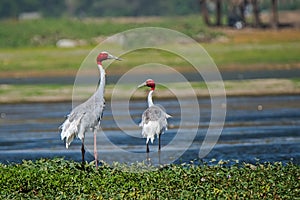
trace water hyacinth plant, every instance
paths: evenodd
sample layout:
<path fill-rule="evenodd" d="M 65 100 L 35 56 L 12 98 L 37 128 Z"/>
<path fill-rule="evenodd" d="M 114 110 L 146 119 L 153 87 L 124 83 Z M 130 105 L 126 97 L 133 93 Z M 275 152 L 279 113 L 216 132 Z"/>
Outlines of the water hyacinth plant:
<path fill-rule="evenodd" d="M 162 167 L 155 170 L 140 170 L 137 174 L 135 169 L 147 168 L 144 163 L 140 163 L 129 165 L 117 163 L 110 165 L 102 163 L 97 172 L 93 163 L 86 163 L 85 170 L 81 170 L 81 164 L 73 161 L 68 161 L 61 158 L 49 159 L 42 159 L 35 161 L 24 161 L 20 164 L 16 164 L 0 165 L 0 183 L 2 187 L 0 194 L 1 199 L 37 198 L 42 199 L 129 199 L 135 198 L 140 199 L 226 199 L 293 199 L 300 196 L 300 166 L 291 163 L 283 164 L 279 162 L 271 163 L 263 163 L 249 164 L 236 162 L 236 164 L 228 165 L 226 161 L 220 161 L 216 164 L 204 163 L 197 165 L 192 163 L 188 164 L 174 164 Z"/>

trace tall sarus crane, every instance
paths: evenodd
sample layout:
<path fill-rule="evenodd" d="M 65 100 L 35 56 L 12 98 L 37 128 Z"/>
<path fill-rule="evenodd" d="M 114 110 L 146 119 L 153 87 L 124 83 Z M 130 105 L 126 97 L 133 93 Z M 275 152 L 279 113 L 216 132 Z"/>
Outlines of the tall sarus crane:
<path fill-rule="evenodd" d="M 84 157 L 85 151 L 84 144 L 85 132 L 91 129 L 94 134 L 94 153 L 96 169 L 98 168 L 97 148 L 96 143 L 96 133 L 100 126 L 100 122 L 102 118 L 103 111 L 105 104 L 104 96 L 105 80 L 105 71 L 102 65 L 102 61 L 109 59 L 121 60 L 119 58 L 112 55 L 107 52 L 101 52 L 97 57 L 97 63 L 100 74 L 100 78 L 98 87 L 96 91 L 88 100 L 74 108 L 60 127 L 61 131 L 61 139 L 64 140 L 65 138 L 66 148 L 68 148 L 76 135 L 82 142 L 81 153 L 82 151 L 82 163 L 84 166 Z"/>
<path fill-rule="evenodd" d="M 155 135 L 157 135 L 158 139 L 158 151 L 162 150 L 161 149 L 161 134 L 162 134 L 167 130 L 168 122 L 167 124 L 167 119 L 171 117 L 170 115 L 165 112 L 162 108 L 158 106 L 153 104 L 152 95 L 155 89 L 155 83 L 152 79 L 148 79 L 137 87 L 141 87 L 145 86 L 150 87 L 150 90 L 148 94 L 148 108 L 143 112 L 142 116 L 142 120 L 139 126 L 142 127 L 142 137 L 147 138 L 146 141 L 146 152 L 149 153 L 149 138 L 151 141 L 151 143 L 153 143 Z"/>

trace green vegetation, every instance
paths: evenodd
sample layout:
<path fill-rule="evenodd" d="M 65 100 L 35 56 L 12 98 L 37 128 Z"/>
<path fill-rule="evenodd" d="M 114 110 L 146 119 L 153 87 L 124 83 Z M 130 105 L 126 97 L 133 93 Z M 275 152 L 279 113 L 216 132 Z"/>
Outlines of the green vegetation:
<path fill-rule="evenodd" d="M 17 47 L 40 46 L 55 46 L 56 42 L 60 39 L 66 38 L 71 39 L 77 39 L 85 40 L 87 44 L 91 43 L 96 42 L 92 40 L 100 36 L 107 36 L 111 34 L 117 33 L 131 28 L 135 28 L 138 26 L 134 23 L 128 23 L 124 24 L 120 23 L 116 24 L 112 24 L 108 18 L 107 20 L 84 22 L 79 20 L 65 19 L 67 18 L 57 19 L 48 19 L 41 19 L 33 20 L 17 21 L 7 20 L 1 21 L 2 28 L 0 34 L 0 47 Z"/>
<path fill-rule="evenodd" d="M 125 0 L 121 1 L 115 0 L 103 0 L 99 1 L 95 0 L 83 1 L 53 0 L 51 1 L 47 0 L 2 0 L 0 3 L 0 18 L 9 17 L 17 17 L 24 12 L 38 12 L 45 16 L 49 17 L 74 16 L 78 17 L 95 16 L 151 16 L 155 15 L 159 16 L 182 15 L 198 13 L 200 12 L 200 3 L 196 0 L 167 0 L 163 1 L 155 0 L 150 1 L 132 0 Z M 278 6 L 279 10 L 294 10 L 300 8 L 300 2 L 295 0 L 278 1 Z M 259 0 L 260 10 L 264 11 L 270 9 L 270 0 Z M 223 11 L 227 11 L 229 2 L 237 2 L 236 1 L 229 1 L 223 1 Z"/>
<path fill-rule="evenodd" d="M 54 0 L 50 1 L 46 0 L 2 0 L 0 3 L 0 18 L 9 17 L 17 17 L 24 12 L 38 12 L 45 16 L 50 17 L 73 16 L 73 17 L 100 16 L 136 16 L 157 15 L 161 16 L 172 15 L 181 15 L 194 13 L 198 13 L 200 9 L 198 1 L 192 0 L 187 0 L 183 1 L 179 0 L 152 1 L 130 0 L 125 0 L 121 1 L 115 0 L 103 0 L 99 1 L 95 0 L 83 1 Z"/>
<path fill-rule="evenodd" d="M 186 17 L 136 18 L 110 18 L 83 20 L 83 21 L 64 18 L 60 19 L 44 19 L 24 21 L 20 21 L 4 20 L 0 21 L 1 28 L 0 31 L 0 70 L 3 76 L 24 76 L 39 74 L 55 75 L 59 74 L 68 75 L 74 75 L 79 68 L 83 60 L 96 45 L 107 37 L 132 28 L 153 26 L 173 29 L 188 35 L 199 41 L 211 56 L 221 71 L 228 66 L 237 65 L 242 70 L 248 67 L 251 68 L 255 65 L 297 65 L 300 61 L 300 35 L 298 30 L 292 30 L 275 32 L 261 31 L 252 32 L 242 31 L 230 33 L 218 30 L 210 29 L 204 26 L 200 16 L 184 16 Z M 133 67 L 146 62 L 159 62 L 174 67 L 179 71 L 189 65 L 186 61 L 168 53 L 156 50 L 148 51 L 145 50 L 126 55 L 125 59 L 122 63 L 122 68 L 118 67 L 118 73 L 123 73 Z M 63 49 L 55 47 L 57 41 L 64 38 L 71 39 L 79 42 L 81 46 L 73 48 Z M 210 40 L 210 44 L 205 42 Z M 110 71 L 110 73 L 115 73 L 115 71 Z"/>
<path fill-rule="evenodd" d="M 201 33 L 209 35 L 209 37 L 218 39 L 218 37 L 227 38 L 225 42 L 201 43 L 215 62 L 220 70 L 226 69 L 229 66 L 237 66 L 241 70 L 257 68 L 256 65 L 267 67 L 271 65 L 290 66 L 297 66 L 300 61 L 300 42 L 299 31 L 278 32 L 270 39 L 266 39 L 267 33 L 259 35 L 252 34 L 229 35 L 207 30 L 204 28 L 184 29 L 185 23 L 189 24 L 187 19 L 181 19 L 172 24 L 166 19 L 162 18 L 160 22 L 145 24 L 173 28 L 180 31 L 190 32 L 189 35 L 194 35 Z M 23 31 L 25 35 L 21 36 L 15 35 L 14 32 L 22 33 L 22 27 L 20 30 L 12 31 L 7 30 L 5 36 L 0 37 L 0 44 L 2 44 L 0 51 L 0 70 L 3 76 L 24 76 L 40 74 L 49 75 L 55 75 L 59 74 L 66 75 L 75 75 L 83 60 L 96 45 L 96 43 L 87 43 L 83 46 L 72 48 L 60 48 L 54 47 L 55 41 L 54 37 L 50 31 L 44 36 L 45 42 L 42 46 L 36 46 L 30 43 L 31 39 L 35 34 L 40 35 L 32 30 Z M 141 50 L 137 52 L 132 52 L 124 56 L 124 61 L 118 63 L 118 68 L 113 67 L 109 69 L 111 74 L 116 73 L 122 74 L 130 69 L 141 64 L 155 62 L 164 64 L 175 68 L 180 71 L 188 69 L 189 64 L 184 60 L 173 55 L 159 50 Z M 80 31 L 80 24 L 85 24 L 79 21 L 75 23 L 79 26 L 77 29 L 69 30 L 68 26 L 59 29 L 61 33 L 56 34 L 67 35 L 63 32 L 70 32 L 69 38 L 85 39 L 91 41 L 94 39 L 89 39 L 93 34 L 85 35 L 84 31 Z M 111 27 L 119 27 L 113 31 L 106 30 L 105 35 L 113 34 L 124 29 L 136 26 L 132 24 L 123 22 L 123 29 L 117 24 L 111 23 Z M 31 23 L 33 28 L 35 21 L 23 23 Z M 252 42 L 251 38 L 255 38 L 256 42 Z M 16 44 L 17 48 L 10 48 Z M 58 25 L 61 20 L 57 20 Z M 287 37 L 279 36 L 283 34 Z M 7 29 L 3 28 L 0 32 Z M 95 22 L 100 24 L 103 22 Z M 244 38 L 250 38 L 245 40 Z"/>
<path fill-rule="evenodd" d="M 225 66 L 230 64 L 245 65 L 243 64 L 249 65 L 258 64 L 288 64 L 300 62 L 299 51 L 300 53 L 300 47 L 299 42 L 295 44 L 296 43 L 283 43 L 279 42 L 277 43 L 260 45 L 262 44 L 245 44 L 225 45 L 215 44 L 209 45 L 205 45 L 206 49 L 214 59 L 218 66 Z"/>
<path fill-rule="evenodd" d="M 110 18 L 92 19 L 80 20 L 64 18 L 57 19 L 45 18 L 47 19 L 25 20 L 21 21 L 9 20 L 1 20 L 0 23 L 1 27 L 0 32 L 0 48 L 19 47 L 50 46 L 54 46 L 59 39 L 65 39 L 63 38 L 78 40 L 85 44 L 95 45 L 98 44 L 97 37 L 110 36 L 117 33 L 134 28 L 137 28 L 153 26 L 173 29 L 184 33 L 193 37 L 201 33 L 208 37 L 214 37 L 218 34 L 213 31 L 209 31 L 203 24 L 200 16 L 196 15 L 189 16 L 182 17 L 148 18 L 150 19 L 145 18 L 140 20 L 132 18 Z"/>
<path fill-rule="evenodd" d="M 41 72 L 49 75 L 49 72 L 62 73 L 66 75 L 74 75 L 79 68 L 82 62 L 91 50 L 91 47 L 84 47 L 68 49 L 48 48 L 38 48 L 6 49 L 0 49 L 0 72 L 19 72 L 20 74 L 27 75 L 30 73 L 34 75 L 35 72 Z M 267 65 L 276 64 L 291 64 L 300 62 L 300 47 L 299 43 L 280 43 L 277 47 L 271 44 L 269 45 L 244 44 L 240 45 L 234 44 L 228 45 L 216 44 L 204 45 L 205 48 L 212 57 L 220 70 L 229 65 L 240 65 L 240 69 L 247 69 L 248 65 L 263 64 Z M 156 62 L 164 61 L 164 64 L 177 68 L 179 67 L 184 68 L 189 65 L 183 59 L 179 59 L 174 56 L 167 55 L 162 52 L 157 52 L 156 55 L 150 53 L 151 57 L 147 57 L 145 52 L 139 52 L 137 56 L 135 52 L 134 56 L 128 54 L 125 61 L 118 64 L 123 67 L 118 69 L 118 73 L 126 72 L 129 68 L 134 67 L 147 61 L 151 62 L 155 59 Z M 111 73 L 116 69 L 110 67 Z"/>
<path fill-rule="evenodd" d="M 35 75 L 36 72 L 43 73 L 48 76 L 51 75 L 51 72 L 61 73 L 65 73 L 65 75 L 79 69 L 81 63 L 90 50 L 90 48 L 64 49 L 55 48 L 51 47 L 41 47 L 37 48 L 5 49 L 0 49 L 0 70 L 3 74 L 4 72 L 8 73 L 13 72 L 19 73 L 20 76 L 25 76 L 30 74 Z M 69 75 L 74 75 L 73 73 Z"/>
<path fill-rule="evenodd" d="M 281 163 L 245 164 L 235 164 L 230 166 L 226 166 L 226 162 L 221 161 L 215 165 L 210 165 L 204 164 L 200 165 L 188 164 L 166 166 L 162 168 L 154 170 L 144 170 L 148 168 L 145 164 L 139 163 L 129 166 L 122 164 L 115 164 L 112 166 L 103 163 L 97 172 L 92 162 L 85 165 L 85 170 L 81 170 L 81 165 L 78 163 L 57 158 L 52 160 L 42 159 L 35 161 L 24 161 L 20 164 L 10 164 L 8 165 L 0 164 L 0 180 L 1 188 L 0 195 L 1 199 L 37 198 L 42 199 L 158 199 L 241 199 L 293 199 L 300 196 L 300 167 L 291 163 L 284 165 Z M 136 173 L 137 169 L 145 169 Z"/>

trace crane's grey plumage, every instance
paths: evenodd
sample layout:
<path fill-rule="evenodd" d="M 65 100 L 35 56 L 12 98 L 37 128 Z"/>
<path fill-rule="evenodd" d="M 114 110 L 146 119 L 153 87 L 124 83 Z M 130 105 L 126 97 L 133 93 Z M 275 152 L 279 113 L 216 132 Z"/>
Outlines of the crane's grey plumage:
<path fill-rule="evenodd" d="M 147 138 L 146 141 L 146 151 L 148 154 L 149 150 L 149 140 L 153 143 L 156 134 L 159 141 L 158 151 L 159 150 L 160 152 L 161 146 L 161 138 L 160 140 L 161 134 L 162 134 L 167 130 L 168 122 L 167 124 L 167 119 L 171 117 L 171 116 L 166 113 L 162 108 L 158 106 L 153 104 L 152 95 L 155 89 L 155 82 L 151 79 L 146 80 L 143 84 L 139 85 L 139 87 L 146 86 L 150 87 L 151 89 L 148 94 L 148 108 L 143 112 L 142 116 L 142 120 L 139 126 L 142 127 L 142 137 Z"/>
<path fill-rule="evenodd" d="M 105 80 L 105 71 L 102 66 L 102 61 L 109 59 L 113 59 L 120 60 L 120 59 L 106 52 L 101 52 L 97 58 L 97 63 L 100 74 L 100 79 L 98 87 L 96 91 L 88 100 L 74 108 L 60 127 L 61 131 L 61 139 L 63 140 L 65 139 L 66 144 L 66 148 L 68 148 L 75 137 L 78 137 L 82 142 L 82 149 L 81 147 L 82 155 L 82 161 L 84 164 L 84 155 L 85 151 L 84 146 L 84 142 L 85 132 L 91 129 L 94 133 L 94 153 L 96 168 L 97 166 L 97 158 L 96 139 L 96 135 L 98 128 L 99 130 L 101 119 L 102 121 L 103 110 L 105 106 L 104 94 Z"/>

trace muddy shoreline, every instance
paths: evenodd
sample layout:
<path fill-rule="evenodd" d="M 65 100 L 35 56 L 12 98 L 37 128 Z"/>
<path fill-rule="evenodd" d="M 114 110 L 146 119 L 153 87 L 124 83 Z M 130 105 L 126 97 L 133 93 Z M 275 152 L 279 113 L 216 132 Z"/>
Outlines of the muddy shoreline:
<path fill-rule="evenodd" d="M 162 99 L 187 98 L 195 97 L 208 98 L 212 96 L 271 96 L 296 95 L 300 95 L 300 85 L 299 81 L 287 79 L 253 79 L 249 80 L 239 80 L 219 82 L 214 82 L 210 83 L 211 92 L 210 93 L 203 83 L 194 82 L 193 87 L 191 88 L 181 86 L 180 83 L 175 86 L 172 91 L 166 88 L 158 88 L 155 92 L 155 99 Z M 89 98 L 96 88 L 92 86 L 76 87 L 74 91 L 74 85 L 63 85 L 55 86 L 55 88 L 51 88 L 51 85 L 31 85 L 23 86 L 0 85 L 0 89 L 2 94 L 0 97 L 0 103 L 4 104 L 7 103 L 20 103 L 51 102 L 69 102 L 75 100 L 81 102 Z M 131 85 L 123 87 L 121 87 L 111 84 L 106 86 L 105 95 L 106 100 L 110 100 L 112 97 L 116 100 L 121 100 L 145 99 L 148 90 L 138 90 Z M 225 86 L 225 92 L 222 87 L 223 83 Z M 133 93 L 127 92 L 133 89 Z"/>

